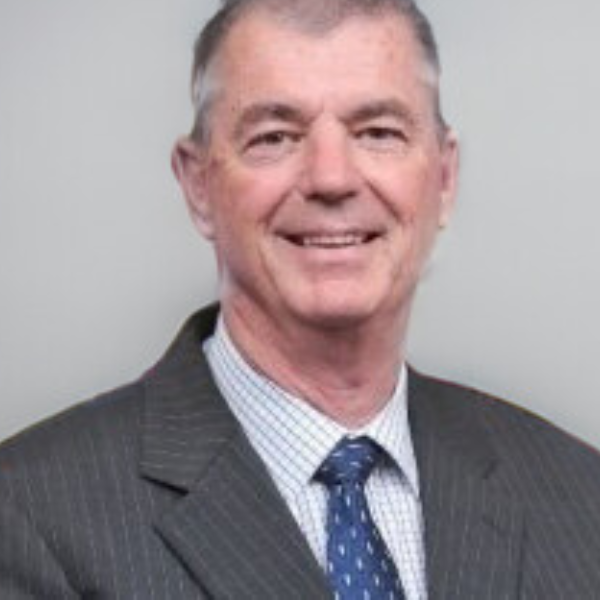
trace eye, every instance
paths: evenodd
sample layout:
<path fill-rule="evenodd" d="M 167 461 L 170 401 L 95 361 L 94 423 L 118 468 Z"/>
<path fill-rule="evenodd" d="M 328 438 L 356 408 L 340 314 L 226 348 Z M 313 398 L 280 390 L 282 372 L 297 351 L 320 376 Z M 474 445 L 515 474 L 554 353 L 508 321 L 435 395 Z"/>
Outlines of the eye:
<path fill-rule="evenodd" d="M 301 135 L 295 131 L 277 130 L 264 132 L 253 136 L 244 144 L 244 153 L 251 158 L 259 160 L 272 160 L 283 156 L 294 149 L 297 144 L 301 139 Z"/>
<path fill-rule="evenodd" d="M 386 126 L 370 126 L 361 129 L 357 132 L 356 136 L 359 141 L 368 148 L 371 148 L 375 150 L 388 151 L 394 150 L 402 147 L 408 142 L 408 138 L 403 129 L 398 127 Z"/>

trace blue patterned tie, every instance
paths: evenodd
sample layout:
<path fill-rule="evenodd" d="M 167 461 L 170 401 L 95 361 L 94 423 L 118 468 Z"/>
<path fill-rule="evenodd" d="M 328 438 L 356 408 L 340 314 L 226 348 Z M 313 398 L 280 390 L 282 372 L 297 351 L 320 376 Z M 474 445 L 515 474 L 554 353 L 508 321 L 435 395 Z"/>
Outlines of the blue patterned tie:
<path fill-rule="evenodd" d="M 384 450 L 366 436 L 353 439 L 344 438 L 334 449 L 318 470 L 315 478 L 327 486 L 329 493 L 327 523 L 327 572 L 336 600 L 404 600 L 400 578 L 395 565 L 371 516 L 364 492 L 364 484 Z"/>

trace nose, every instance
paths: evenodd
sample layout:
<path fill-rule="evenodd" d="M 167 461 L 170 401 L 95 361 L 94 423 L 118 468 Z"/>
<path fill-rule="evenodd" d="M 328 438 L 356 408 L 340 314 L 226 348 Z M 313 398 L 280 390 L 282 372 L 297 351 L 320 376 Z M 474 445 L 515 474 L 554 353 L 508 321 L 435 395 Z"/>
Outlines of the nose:
<path fill-rule="evenodd" d="M 357 195 L 360 185 L 360 177 L 352 150 L 351 140 L 345 131 L 340 128 L 328 127 L 311 133 L 307 141 L 302 180 L 302 191 L 305 198 L 316 202 L 333 203 L 343 201 Z"/>

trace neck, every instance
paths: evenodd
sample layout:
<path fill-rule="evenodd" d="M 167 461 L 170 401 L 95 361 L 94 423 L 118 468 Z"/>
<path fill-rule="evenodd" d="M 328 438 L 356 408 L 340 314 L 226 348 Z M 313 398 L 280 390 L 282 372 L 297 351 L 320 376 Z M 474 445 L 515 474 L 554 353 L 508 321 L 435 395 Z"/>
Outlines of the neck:
<path fill-rule="evenodd" d="M 223 314 L 228 331 L 238 349 L 248 362 L 284 389 L 311 404 L 318 410 L 344 426 L 353 429 L 368 423 L 385 405 L 393 393 L 403 359 L 403 343 L 408 315 L 399 314 L 392 318 L 374 319 L 348 327 L 329 329 L 291 320 L 274 325 L 271 319 L 259 311 L 247 311 L 248 306 L 240 307 L 231 302 L 223 304 Z"/>

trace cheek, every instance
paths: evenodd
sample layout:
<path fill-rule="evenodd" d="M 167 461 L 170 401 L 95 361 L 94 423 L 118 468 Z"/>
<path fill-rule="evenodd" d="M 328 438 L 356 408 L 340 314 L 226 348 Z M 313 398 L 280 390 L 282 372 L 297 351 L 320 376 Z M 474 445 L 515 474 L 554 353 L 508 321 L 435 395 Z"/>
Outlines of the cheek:
<path fill-rule="evenodd" d="M 294 182 L 293 178 L 274 169 L 265 169 L 258 173 L 239 172 L 220 182 L 219 186 L 214 188 L 211 196 L 215 199 L 216 207 L 215 213 L 219 222 L 219 230 L 236 230 L 243 235 L 253 231 L 258 236 L 268 233 L 272 222 L 275 215 L 282 205 L 289 199 L 294 188 Z"/>
<path fill-rule="evenodd" d="M 439 229 L 441 203 L 434 193 L 427 193 L 422 195 L 413 202 L 408 203 L 405 208 L 403 225 L 413 239 L 413 244 L 420 247 L 422 251 L 427 252 L 434 240 Z"/>
<path fill-rule="evenodd" d="M 386 178 L 380 177 L 377 192 L 388 210 L 397 226 L 396 251 L 403 255 L 402 261 L 405 265 L 414 263 L 413 267 L 420 268 L 420 264 L 425 260 L 434 241 L 439 228 L 441 209 L 441 195 L 438 181 L 430 169 L 414 169 L 401 171 L 397 169 Z"/>
<path fill-rule="evenodd" d="M 395 221 L 403 227 L 409 228 L 418 227 L 429 220 L 435 221 L 435 213 L 437 213 L 438 199 L 435 192 L 436 187 L 430 176 L 417 170 L 401 170 L 396 169 L 389 173 L 380 173 L 375 177 L 371 178 L 372 187 Z"/>
<path fill-rule="evenodd" d="M 210 190 L 215 228 L 215 247 L 222 263 L 248 262 L 253 260 L 261 243 L 268 234 L 272 216 L 276 210 L 281 193 L 276 181 L 266 177 L 257 177 L 251 174 L 229 170 L 227 176 L 214 180 Z"/>

